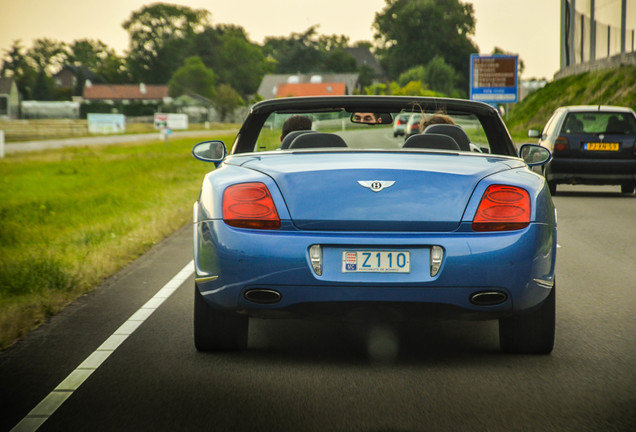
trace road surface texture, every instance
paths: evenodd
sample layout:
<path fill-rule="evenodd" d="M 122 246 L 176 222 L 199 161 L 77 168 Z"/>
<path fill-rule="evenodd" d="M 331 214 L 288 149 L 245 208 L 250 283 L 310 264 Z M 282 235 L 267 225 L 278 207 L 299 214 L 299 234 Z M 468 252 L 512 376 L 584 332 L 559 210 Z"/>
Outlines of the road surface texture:
<path fill-rule="evenodd" d="M 192 340 L 193 279 L 189 263 L 192 258 L 190 227 L 186 226 L 91 293 L 83 297 L 0 356 L 0 430 L 33 430 L 39 423 L 41 431 L 176 431 L 180 430 L 265 431 L 636 431 L 636 223 L 636 197 L 619 194 L 619 187 L 559 186 L 559 193 L 554 199 L 558 209 L 557 330 L 555 349 L 549 356 L 507 355 L 498 352 L 497 322 L 437 322 L 393 328 L 286 320 L 251 320 L 248 350 L 238 353 L 199 354 L 194 348 Z M 163 288 L 173 294 L 155 296 Z"/>

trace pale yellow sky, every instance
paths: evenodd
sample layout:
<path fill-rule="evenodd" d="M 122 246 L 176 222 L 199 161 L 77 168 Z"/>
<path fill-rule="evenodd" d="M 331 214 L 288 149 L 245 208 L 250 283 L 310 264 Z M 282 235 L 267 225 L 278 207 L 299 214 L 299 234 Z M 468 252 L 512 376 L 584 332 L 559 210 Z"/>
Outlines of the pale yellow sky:
<path fill-rule="evenodd" d="M 322 34 L 346 34 L 353 42 L 373 39 L 372 24 L 376 14 L 384 8 L 386 0 L 169 0 L 165 2 L 210 10 L 212 24 L 237 24 L 244 28 L 252 41 L 261 43 L 266 36 L 288 36 L 293 32 L 302 32 L 312 25 L 319 24 L 318 32 Z M 155 0 L 0 0 L 0 52 L 2 56 L 17 38 L 28 48 L 34 39 L 45 37 L 68 42 L 83 38 L 100 39 L 122 55 L 129 45 L 128 35 L 121 25 L 135 11 Z M 475 41 L 482 54 L 490 53 L 495 45 L 507 51 L 518 53 L 525 64 L 524 78 L 543 77 L 550 79 L 559 67 L 560 0 L 465 0 L 474 6 L 476 21 Z M 613 2 L 621 0 L 596 0 Z"/>

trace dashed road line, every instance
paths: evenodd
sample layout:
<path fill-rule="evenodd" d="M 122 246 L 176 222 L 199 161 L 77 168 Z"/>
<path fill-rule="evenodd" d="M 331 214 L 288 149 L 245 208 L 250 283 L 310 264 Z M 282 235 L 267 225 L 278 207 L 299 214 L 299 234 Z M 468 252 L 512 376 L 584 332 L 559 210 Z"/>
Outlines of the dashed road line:
<path fill-rule="evenodd" d="M 166 300 L 194 273 L 194 263 L 191 261 L 167 283 L 147 302 L 126 321 L 72 372 L 13 428 L 10 432 L 32 432 L 37 430 L 86 380 L 135 330 L 157 310 L 162 303 Z"/>

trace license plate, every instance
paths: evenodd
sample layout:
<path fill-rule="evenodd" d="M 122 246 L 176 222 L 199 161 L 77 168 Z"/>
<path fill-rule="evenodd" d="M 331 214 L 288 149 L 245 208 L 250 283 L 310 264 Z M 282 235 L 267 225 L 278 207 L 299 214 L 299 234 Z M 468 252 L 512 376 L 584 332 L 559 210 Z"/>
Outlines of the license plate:
<path fill-rule="evenodd" d="M 344 251 L 342 257 L 342 272 L 377 272 L 386 273 L 390 272 L 401 273 L 410 273 L 410 252 L 406 251 L 378 251 L 366 250 L 364 251 Z"/>
<path fill-rule="evenodd" d="M 584 143 L 584 150 L 593 151 L 620 151 L 620 143 L 593 142 Z"/>

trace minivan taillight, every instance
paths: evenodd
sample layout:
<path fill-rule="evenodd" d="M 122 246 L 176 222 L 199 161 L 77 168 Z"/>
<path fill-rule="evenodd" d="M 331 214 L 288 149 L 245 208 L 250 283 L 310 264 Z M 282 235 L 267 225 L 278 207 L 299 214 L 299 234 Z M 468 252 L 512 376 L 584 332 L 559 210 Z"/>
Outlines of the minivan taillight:
<path fill-rule="evenodd" d="M 223 219 L 228 225 L 241 228 L 264 229 L 280 229 L 281 222 L 269 190 L 265 184 L 258 182 L 253 183 L 245 183 L 233 185 L 225 189 L 223 197 Z"/>
<path fill-rule="evenodd" d="M 474 231 L 506 231 L 523 229 L 529 225 L 531 209 L 529 193 L 520 187 L 501 185 L 491 185 L 485 191 L 473 220 L 472 227 Z"/>
<path fill-rule="evenodd" d="M 555 141 L 554 148 L 554 152 L 558 152 L 565 151 L 569 150 L 569 143 L 567 137 L 562 136 L 558 136 Z"/>

